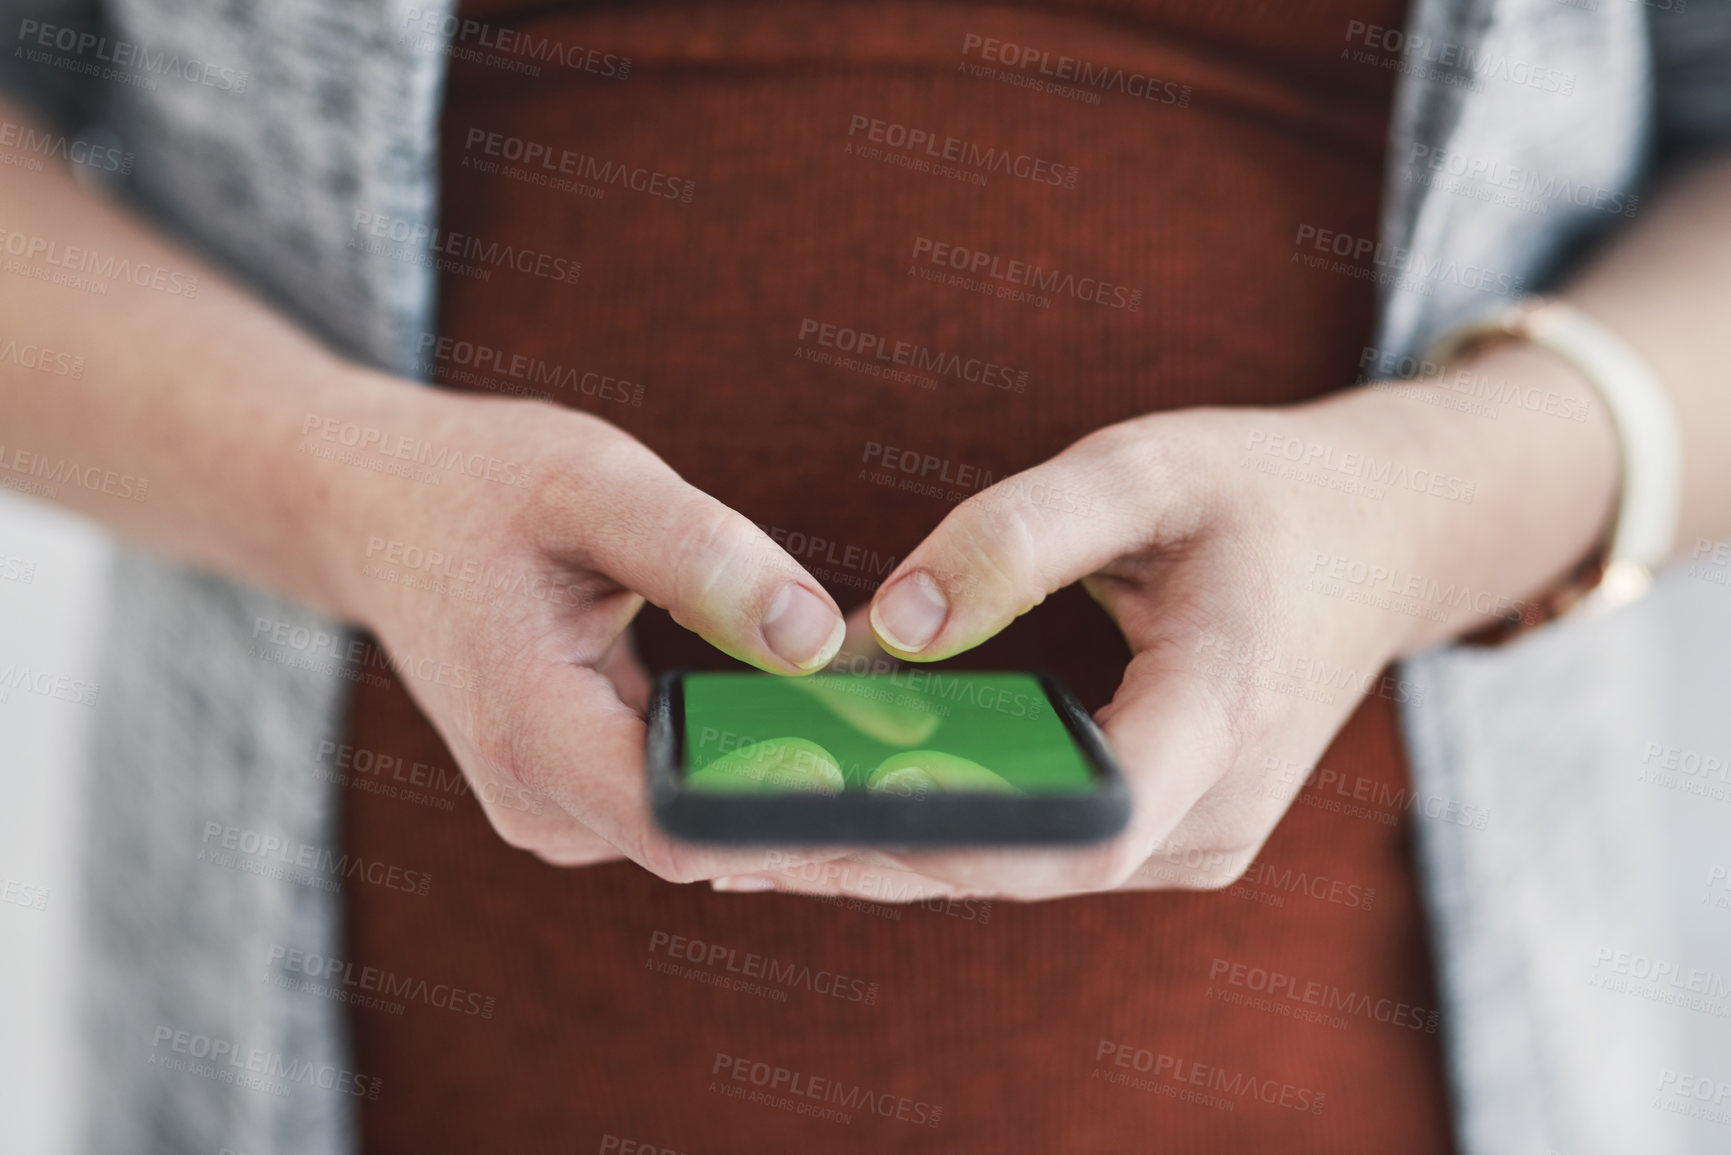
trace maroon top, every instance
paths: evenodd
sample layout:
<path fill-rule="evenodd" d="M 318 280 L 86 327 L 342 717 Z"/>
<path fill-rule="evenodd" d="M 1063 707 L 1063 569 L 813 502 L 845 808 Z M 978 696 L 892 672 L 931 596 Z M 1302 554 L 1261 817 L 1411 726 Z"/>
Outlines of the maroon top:
<path fill-rule="evenodd" d="M 850 609 L 962 498 L 1109 423 L 1161 408 L 1294 402 L 1351 382 L 1373 321 L 1374 286 L 1294 262 L 1300 224 L 1375 236 L 1392 74 L 1341 58 L 1348 20 L 1400 24 L 1394 0 L 1309 0 L 1254 8 L 1163 0 L 1026 5 L 801 3 L 465 6 L 485 27 L 457 41 L 444 124 L 444 228 L 583 263 L 576 284 L 530 273 L 443 274 L 440 334 L 455 339 L 433 369 L 449 385 L 547 394 L 616 421 L 692 482 L 767 527 Z M 358 1067 L 383 1078 L 385 1093 L 362 1108 L 372 1150 L 628 1151 L 627 1140 L 689 1155 L 758 1152 L 1447 1151 L 1451 1139 L 1407 814 L 1383 804 L 1344 806 L 1332 791 L 1388 797 L 1407 788 L 1391 703 L 1366 701 L 1325 757 L 1329 790 L 1307 788 L 1244 883 L 1222 893 L 1125 893 L 1027 905 L 970 901 L 891 906 L 667 885 L 630 864 L 562 871 L 503 845 L 466 795 L 448 813 L 409 793 L 350 792 L 347 835 L 356 851 L 432 873 L 426 897 L 364 886 L 349 895 L 353 962 L 480 996 L 448 1008 L 409 998 L 353 1011 Z M 1108 700 L 1129 654 L 1109 619 L 1075 589 L 1058 594 L 958 665 L 1053 668 L 1094 708 Z M 360 690 L 348 740 L 359 747 L 448 770 L 453 760 L 401 688 Z M 655 610 L 635 626 L 650 668 L 731 664 Z M 576 372 L 552 387 L 508 368 L 511 356 Z M 503 352 L 496 370 L 473 365 L 476 347 Z"/>

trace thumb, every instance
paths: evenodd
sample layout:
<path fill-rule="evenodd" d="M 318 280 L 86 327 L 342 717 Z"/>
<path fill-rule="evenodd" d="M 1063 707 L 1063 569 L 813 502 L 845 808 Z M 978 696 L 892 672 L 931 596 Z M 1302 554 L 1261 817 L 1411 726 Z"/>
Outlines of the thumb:
<path fill-rule="evenodd" d="M 894 656 L 923 661 L 940 660 L 979 645 L 1055 591 L 1099 571 L 1117 559 L 1157 543 L 1163 519 L 1151 494 L 1172 493 L 1122 439 L 1093 435 L 1039 466 L 1012 476 L 967 500 L 950 513 L 889 577 L 872 602 L 871 625 L 881 645 Z"/>
<path fill-rule="evenodd" d="M 842 644 L 845 627 L 836 603 L 816 580 L 748 518 L 685 482 L 656 456 L 646 450 L 625 468 L 608 471 L 606 493 L 584 488 L 563 504 L 554 536 L 564 538 L 571 560 L 597 571 L 669 612 L 674 620 L 732 656 L 772 673 L 792 674 L 817 670 L 832 658 Z"/>

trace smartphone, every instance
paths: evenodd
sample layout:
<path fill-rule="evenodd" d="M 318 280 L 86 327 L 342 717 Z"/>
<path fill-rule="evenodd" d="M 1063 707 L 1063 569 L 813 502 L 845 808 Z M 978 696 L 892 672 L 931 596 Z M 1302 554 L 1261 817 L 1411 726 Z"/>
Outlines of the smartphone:
<path fill-rule="evenodd" d="M 659 677 L 650 702 L 647 764 L 653 812 L 663 831 L 682 840 L 731 844 L 931 846 L 1088 843 L 1110 838 L 1128 822 L 1129 792 L 1102 735 L 1090 716 L 1052 675 L 1037 671 L 962 671 L 902 667 L 888 674 L 825 673 L 792 678 L 752 672 L 674 672 Z"/>

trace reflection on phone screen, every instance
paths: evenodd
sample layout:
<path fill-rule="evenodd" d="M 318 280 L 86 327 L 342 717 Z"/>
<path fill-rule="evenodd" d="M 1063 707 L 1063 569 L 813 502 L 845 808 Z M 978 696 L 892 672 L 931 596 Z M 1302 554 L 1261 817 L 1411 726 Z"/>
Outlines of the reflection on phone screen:
<path fill-rule="evenodd" d="M 739 794 L 865 791 L 919 798 L 941 793 L 1054 794 L 1085 792 L 1096 788 L 1096 775 L 1036 677 L 1025 672 L 955 672 L 919 669 L 880 674 L 819 674 L 794 679 L 754 673 L 693 673 L 684 678 L 685 786 L 692 791 Z"/>

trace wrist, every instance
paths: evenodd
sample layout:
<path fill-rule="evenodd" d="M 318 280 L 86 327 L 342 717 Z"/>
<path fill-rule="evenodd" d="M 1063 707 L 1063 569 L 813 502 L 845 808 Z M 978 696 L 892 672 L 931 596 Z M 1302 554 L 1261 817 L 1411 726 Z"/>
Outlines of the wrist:
<path fill-rule="evenodd" d="M 414 535 L 403 527 L 415 522 L 414 510 L 444 478 L 419 468 L 413 460 L 415 446 L 431 442 L 428 433 L 443 398 L 432 389 L 357 366 L 345 366 L 307 389 L 293 415 L 295 483 L 287 487 L 293 506 L 286 520 L 295 530 L 294 537 L 313 559 L 311 600 L 340 620 L 377 631 L 389 591 L 363 575 L 368 542 Z"/>
<path fill-rule="evenodd" d="M 1456 591 L 1441 601 L 1442 614 L 1414 620 L 1402 653 L 1493 625 L 1503 614 L 1527 612 L 1603 545 L 1621 492 L 1618 440 L 1609 415 L 1594 387 L 1570 364 L 1538 347 L 1514 340 L 1493 343 L 1417 382 L 1396 382 L 1356 391 L 1345 401 L 1359 419 L 1394 429 L 1416 458 L 1472 481 L 1471 502 L 1424 501 L 1414 494 L 1391 495 L 1396 523 L 1406 528 L 1414 563 L 1439 589 Z"/>

